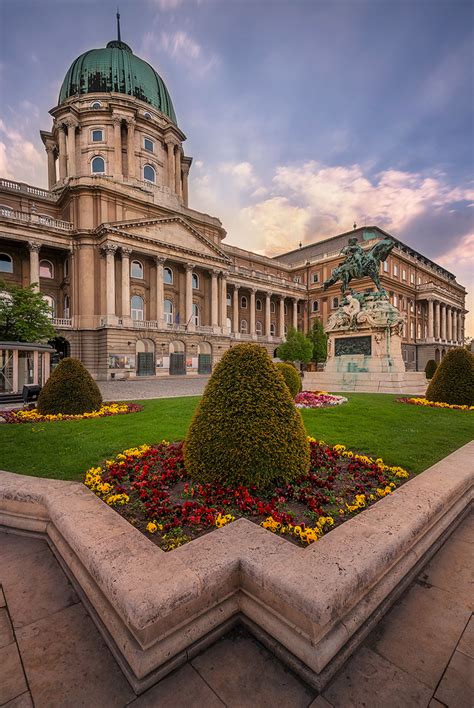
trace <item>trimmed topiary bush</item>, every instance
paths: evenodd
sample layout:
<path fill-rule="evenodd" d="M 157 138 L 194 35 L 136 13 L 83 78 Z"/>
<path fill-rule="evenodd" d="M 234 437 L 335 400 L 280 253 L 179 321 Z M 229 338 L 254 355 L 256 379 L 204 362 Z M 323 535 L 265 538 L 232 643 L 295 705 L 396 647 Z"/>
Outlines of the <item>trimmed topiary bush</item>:
<path fill-rule="evenodd" d="M 81 414 L 99 409 L 102 403 L 102 396 L 97 385 L 83 364 L 77 359 L 68 357 L 61 360 L 42 389 L 38 398 L 37 410 L 42 414 Z"/>
<path fill-rule="evenodd" d="M 435 360 L 431 359 L 427 363 L 425 367 L 425 374 L 427 379 L 432 379 L 435 372 L 438 366 Z"/>
<path fill-rule="evenodd" d="M 294 366 L 287 363 L 281 362 L 276 364 L 277 369 L 282 375 L 288 387 L 293 398 L 301 391 L 301 380 L 300 376 L 298 372 Z"/>
<path fill-rule="evenodd" d="M 447 403 L 453 405 L 474 405 L 474 356 L 464 348 L 456 348 L 449 351 L 441 361 L 428 387 L 426 398 L 430 401 Z"/>
<path fill-rule="evenodd" d="M 275 481 L 287 482 L 305 474 L 309 466 L 309 446 L 301 415 L 295 406 L 288 388 L 264 349 L 255 344 L 240 344 L 229 349 L 215 368 L 190 426 L 184 445 L 184 458 L 186 469 L 192 478 L 203 483 L 219 482 L 225 484 L 265 487 Z"/>

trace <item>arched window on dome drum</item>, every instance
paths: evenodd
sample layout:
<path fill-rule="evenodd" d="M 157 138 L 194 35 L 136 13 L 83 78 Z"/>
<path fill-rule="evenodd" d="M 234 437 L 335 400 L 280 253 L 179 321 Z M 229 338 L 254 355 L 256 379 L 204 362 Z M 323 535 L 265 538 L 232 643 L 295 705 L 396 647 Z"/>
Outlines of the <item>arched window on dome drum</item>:
<path fill-rule="evenodd" d="M 195 326 L 199 326 L 200 324 L 200 312 L 199 307 L 198 305 L 194 303 L 192 307 L 192 320 Z"/>
<path fill-rule="evenodd" d="M 192 276 L 192 289 L 199 289 L 199 277 L 197 274 L 193 273 Z"/>
<path fill-rule="evenodd" d="M 165 320 L 168 325 L 172 325 L 173 323 L 173 303 L 169 300 L 165 300 L 164 303 L 164 312 Z"/>
<path fill-rule="evenodd" d="M 103 106 L 102 105 L 100 101 L 93 101 L 95 102 L 91 103 L 91 108 L 94 109 L 99 109 Z"/>
<path fill-rule="evenodd" d="M 101 129 L 93 129 L 91 132 L 92 142 L 102 142 L 104 138 L 103 137 L 103 130 Z"/>
<path fill-rule="evenodd" d="M 173 284 L 173 272 L 171 268 L 167 267 L 165 268 L 164 269 L 164 283 L 167 284 Z"/>
<path fill-rule="evenodd" d="M 54 270 L 53 265 L 50 261 L 46 260 L 41 260 L 39 264 L 39 274 L 41 278 L 45 278 L 52 279 L 54 278 Z"/>
<path fill-rule="evenodd" d="M 149 152 L 154 152 L 154 142 L 149 138 L 144 137 L 144 149 Z"/>
<path fill-rule="evenodd" d="M 0 253 L 0 272 L 7 273 L 13 273 L 13 261 L 10 255 L 4 253 Z"/>
<path fill-rule="evenodd" d="M 93 174 L 105 174 L 105 162 L 103 158 L 99 156 L 97 156 L 92 159 L 91 164 L 91 170 Z"/>
<path fill-rule="evenodd" d="M 48 317 L 53 318 L 57 317 L 56 316 L 56 305 L 55 301 L 53 297 L 48 295 L 43 295 L 43 298 L 47 304 L 48 304 L 51 309 L 49 313 L 48 312 Z"/>
<path fill-rule="evenodd" d="M 133 295 L 131 299 L 131 314 L 132 320 L 140 320 L 140 321 L 144 320 L 144 301 L 142 297 L 137 295 Z"/>
<path fill-rule="evenodd" d="M 151 114 L 149 112 L 145 111 L 143 115 L 145 116 L 143 117 L 149 120 L 153 119 L 152 118 Z"/>
<path fill-rule="evenodd" d="M 144 167 L 143 174 L 144 180 L 148 182 L 155 183 L 156 181 L 156 173 L 154 168 L 150 165 L 145 165 Z"/>
<path fill-rule="evenodd" d="M 143 279 L 144 275 L 144 271 L 142 263 L 136 260 L 135 260 L 131 262 L 131 276 L 132 278 Z"/>

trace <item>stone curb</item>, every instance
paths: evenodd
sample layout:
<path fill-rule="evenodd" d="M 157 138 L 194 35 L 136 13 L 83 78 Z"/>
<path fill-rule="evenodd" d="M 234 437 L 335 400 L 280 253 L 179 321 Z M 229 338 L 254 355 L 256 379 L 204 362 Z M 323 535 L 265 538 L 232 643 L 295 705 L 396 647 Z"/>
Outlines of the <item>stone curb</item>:
<path fill-rule="evenodd" d="M 0 527 L 45 536 L 98 626 L 135 691 L 143 691 L 209 644 L 240 618 L 257 633 L 258 637 L 315 687 L 321 689 L 461 520 L 472 500 L 474 473 L 474 441 L 464 446 L 307 548 L 300 548 L 243 518 L 166 554 L 80 483 L 36 478 L 0 471 Z"/>

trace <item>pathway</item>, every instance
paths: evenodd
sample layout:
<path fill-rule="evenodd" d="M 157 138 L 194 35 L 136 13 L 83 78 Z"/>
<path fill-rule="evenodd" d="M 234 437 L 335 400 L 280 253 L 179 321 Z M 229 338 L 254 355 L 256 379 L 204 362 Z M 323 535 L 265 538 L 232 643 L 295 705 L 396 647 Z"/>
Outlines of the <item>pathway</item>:
<path fill-rule="evenodd" d="M 97 382 L 105 401 L 121 401 L 201 395 L 209 379 L 209 376 L 169 376 L 162 378 L 146 378 L 131 380 L 122 380 Z"/>
<path fill-rule="evenodd" d="M 48 708 L 126 708 L 215 708 L 225 706 L 232 708 L 347 708 L 351 706 L 369 708 L 472 708 L 474 695 L 474 632 L 472 580 L 472 554 L 474 539 L 474 515 L 470 515 L 456 530 L 399 600 L 319 696 L 244 630 L 236 629 L 142 695 L 136 697 L 45 541 L 40 539 L 0 532 L 0 601 L 0 706 Z"/>

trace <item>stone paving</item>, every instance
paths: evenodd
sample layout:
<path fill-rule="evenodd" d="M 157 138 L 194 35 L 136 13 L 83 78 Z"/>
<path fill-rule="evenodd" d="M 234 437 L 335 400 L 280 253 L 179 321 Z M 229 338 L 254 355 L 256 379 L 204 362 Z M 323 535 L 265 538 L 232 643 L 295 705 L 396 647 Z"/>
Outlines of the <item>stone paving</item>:
<path fill-rule="evenodd" d="M 87 708 L 212 708 L 222 706 L 233 708 L 331 708 L 363 707 L 368 708 L 471 708 L 474 703 L 474 632 L 472 578 L 472 554 L 474 539 L 474 517 L 471 513 L 455 531 L 408 589 L 319 696 L 243 629 L 237 628 L 142 695 L 136 697 L 45 541 L 37 538 L 0 532 L 0 621 L 0 705 L 12 708 L 57 708 L 83 706 Z"/>
<path fill-rule="evenodd" d="M 132 380 L 121 380 L 97 382 L 105 401 L 123 401 L 201 395 L 209 379 L 209 376 L 192 376 L 170 376 L 162 378 L 144 378 Z"/>

